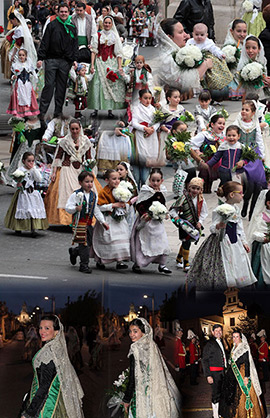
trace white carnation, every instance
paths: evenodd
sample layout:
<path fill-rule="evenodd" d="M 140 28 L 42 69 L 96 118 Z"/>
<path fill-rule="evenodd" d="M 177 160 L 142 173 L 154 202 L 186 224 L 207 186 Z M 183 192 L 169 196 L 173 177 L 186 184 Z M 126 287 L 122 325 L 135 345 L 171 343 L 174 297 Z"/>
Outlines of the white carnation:
<path fill-rule="evenodd" d="M 246 13 L 252 12 L 253 10 L 253 2 L 249 0 L 245 0 L 242 5 L 243 8 Z"/>
<path fill-rule="evenodd" d="M 131 190 L 133 189 L 133 185 L 128 181 L 126 181 L 122 180 L 119 185 L 120 186 L 124 187 Z"/>
<path fill-rule="evenodd" d="M 254 62 L 252 62 L 243 67 L 243 68 L 241 71 L 241 77 L 246 81 L 252 81 L 263 75 L 263 67 L 260 63 Z"/>
<path fill-rule="evenodd" d="M 176 63 L 180 65 L 184 63 L 184 64 L 190 68 L 193 68 L 196 62 L 202 60 L 203 56 L 200 50 L 197 46 L 193 45 L 187 45 L 179 50 L 176 55 L 175 58 Z"/>
<path fill-rule="evenodd" d="M 132 195 L 132 194 L 129 189 L 125 186 L 119 184 L 118 187 L 112 190 L 113 197 L 118 201 L 121 202 L 127 202 L 131 199 Z"/>
<path fill-rule="evenodd" d="M 232 63 L 236 62 L 236 58 L 235 55 L 237 48 L 235 46 L 231 45 L 228 45 L 221 49 L 226 56 L 226 62 L 228 63 Z"/>
<path fill-rule="evenodd" d="M 78 192 L 76 195 L 76 203 L 77 205 L 81 205 L 83 201 L 84 197 L 84 193 L 82 192 Z"/>
<path fill-rule="evenodd" d="M 16 178 L 20 178 L 25 176 L 25 173 L 22 171 L 18 169 L 16 170 L 12 173 L 12 176 Z"/>
<path fill-rule="evenodd" d="M 187 66 L 191 68 L 194 67 L 195 64 L 195 60 L 191 57 L 186 57 L 184 60 L 184 62 Z"/>
<path fill-rule="evenodd" d="M 152 217 L 153 219 L 161 221 L 165 219 L 167 215 L 168 212 L 166 206 L 155 200 L 149 208 L 149 210 L 152 214 Z"/>
<path fill-rule="evenodd" d="M 235 207 L 229 204 L 225 203 L 220 205 L 219 205 L 217 209 L 216 210 L 217 213 L 223 217 L 229 217 L 233 216 L 236 212 Z"/>

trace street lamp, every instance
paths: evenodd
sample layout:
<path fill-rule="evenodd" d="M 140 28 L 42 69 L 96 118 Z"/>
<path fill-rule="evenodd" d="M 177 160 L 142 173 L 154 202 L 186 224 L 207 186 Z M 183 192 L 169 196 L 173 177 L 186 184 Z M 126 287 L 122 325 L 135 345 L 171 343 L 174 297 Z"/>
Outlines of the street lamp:
<path fill-rule="evenodd" d="M 51 300 L 52 302 L 52 313 L 55 314 L 55 297 L 52 295 L 51 297 L 45 296 L 44 299 L 47 300 Z"/>
<path fill-rule="evenodd" d="M 150 298 L 152 299 L 152 327 L 154 331 L 155 322 L 154 309 L 154 292 L 151 296 L 146 294 L 143 295 L 143 298 L 147 299 Z"/>

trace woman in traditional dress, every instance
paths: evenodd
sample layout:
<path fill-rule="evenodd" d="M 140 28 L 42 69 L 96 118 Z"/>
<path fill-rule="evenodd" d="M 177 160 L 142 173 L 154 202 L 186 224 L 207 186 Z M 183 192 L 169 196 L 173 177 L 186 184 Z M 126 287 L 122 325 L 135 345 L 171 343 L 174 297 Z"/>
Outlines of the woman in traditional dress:
<path fill-rule="evenodd" d="M 261 393 L 262 393 L 256 369 L 252 357 L 247 339 L 238 329 L 233 332 L 233 347 L 230 356 L 229 366 L 225 375 L 224 379 L 220 404 L 219 409 L 219 414 L 224 418 L 234 418 L 238 417 L 245 418 L 249 417 L 264 418 L 265 416 L 260 398 Z"/>
<path fill-rule="evenodd" d="M 70 362 L 67 351 L 63 326 L 57 316 L 53 315 L 46 315 L 41 318 L 39 332 L 43 346 L 36 354 L 33 359 L 34 376 L 30 393 L 30 398 L 20 418 L 33 418 L 39 416 L 48 417 L 75 418 L 83 418 L 82 404 L 83 392 L 80 382 Z"/>
<path fill-rule="evenodd" d="M 160 62 L 164 63 L 158 67 L 158 77 L 160 85 L 165 85 L 179 89 L 181 93 L 186 92 L 193 88 L 200 89 L 200 82 L 207 70 L 212 67 L 212 63 L 211 59 L 206 59 L 198 68 L 185 71 L 181 70 L 174 60 L 173 55 L 179 51 L 179 49 L 185 46 L 188 36 L 184 31 L 182 24 L 175 19 L 169 18 L 161 21 L 158 31 L 158 37 L 160 45 Z"/>
<path fill-rule="evenodd" d="M 265 29 L 266 25 L 266 24 L 263 18 L 262 11 L 262 0 L 252 0 L 247 2 L 243 2 L 242 6 L 245 12 L 242 18 L 245 21 L 247 25 L 247 32 L 252 35 L 257 36 Z M 245 9 L 245 4 L 248 5 Z"/>
<path fill-rule="evenodd" d="M 24 9 L 19 0 L 13 0 L 12 3 L 12 4 L 9 8 L 7 12 L 7 17 L 8 21 L 7 30 L 10 31 L 13 27 L 13 23 L 10 18 L 10 14 L 15 12 L 15 10 L 19 12 L 22 15 L 24 15 Z"/>
<path fill-rule="evenodd" d="M 89 84 L 88 103 L 88 109 L 95 109 L 93 116 L 97 116 L 98 110 L 108 110 L 108 114 L 109 118 L 113 118 L 112 110 L 121 109 L 125 108 L 125 83 L 121 78 L 124 74 L 122 67 L 122 60 L 123 54 L 121 41 L 115 26 L 113 18 L 110 16 L 106 16 L 103 21 L 103 25 L 104 29 L 98 33 L 98 52 L 95 61 L 95 66 L 91 65 L 91 72 L 95 72 L 94 76 Z"/>
<path fill-rule="evenodd" d="M 80 188 L 78 181 L 78 175 L 82 169 L 82 165 L 85 160 L 93 158 L 93 151 L 92 144 L 88 137 L 83 134 L 82 126 L 78 120 L 72 119 L 69 125 L 69 133 L 60 141 L 52 166 L 53 169 L 51 177 L 52 181 L 48 189 L 45 199 L 45 205 L 47 213 L 47 217 L 50 224 L 59 225 L 59 224 L 68 225 L 72 222 L 71 215 L 65 211 L 66 204 L 69 197 L 73 192 L 75 190 Z M 102 189 L 95 177 L 95 193 Z"/>
<path fill-rule="evenodd" d="M 153 332 L 152 328 L 144 318 L 136 318 L 129 325 L 129 333 L 132 343 L 128 355 L 130 362 L 130 370 L 129 379 L 123 401 L 126 412 L 129 410 L 129 417 L 136 418 L 150 418 L 148 417 L 162 418 L 166 417 L 171 418 L 179 418 L 181 414 L 180 409 L 180 394 L 160 352 L 156 344 L 153 340 Z"/>

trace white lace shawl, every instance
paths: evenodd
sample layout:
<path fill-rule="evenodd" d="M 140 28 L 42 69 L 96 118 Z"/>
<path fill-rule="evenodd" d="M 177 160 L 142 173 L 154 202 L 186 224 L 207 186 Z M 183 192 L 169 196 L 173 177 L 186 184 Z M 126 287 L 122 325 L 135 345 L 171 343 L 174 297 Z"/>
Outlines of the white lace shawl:
<path fill-rule="evenodd" d="M 63 326 L 59 320 L 60 329 L 54 339 L 47 342 L 40 351 L 39 351 L 34 359 L 34 368 L 37 369 L 42 363 L 47 364 L 51 361 L 54 363 L 60 383 L 60 387 L 66 411 L 69 418 L 84 418 L 82 410 L 82 399 L 84 395 L 80 382 L 70 361 L 68 356 Z"/>
<path fill-rule="evenodd" d="M 15 16 L 20 23 L 21 29 L 22 27 L 24 41 L 23 42 L 23 48 L 27 50 L 28 56 L 32 62 L 34 66 L 36 66 L 37 60 L 37 55 L 32 36 L 31 34 L 24 18 L 17 10 L 14 10 L 14 12 Z"/>
<path fill-rule="evenodd" d="M 242 342 L 236 346 L 234 345 L 232 349 L 231 356 L 235 362 L 245 353 L 248 352 L 249 361 L 250 367 L 250 375 L 251 381 L 259 401 L 260 402 L 259 398 L 262 392 L 261 389 L 257 373 L 252 356 L 251 354 L 249 345 L 246 338 L 242 333 L 241 336 Z"/>
<path fill-rule="evenodd" d="M 143 318 L 138 318 L 143 322 L 145 329 L 145 334 L 137 341 L 131 344 L 130 350 L 128 356 L 133 355 L 135 360 L 135 379 L 136 401 L 136 416 L 142 418 L 166 418 L 164 417 L 176 418 L 180 418 L 180 394 L 159 350 L 156 344 L 153 340 L 153 330 L 147 321 Z"/>
<path fill-rule="evenodd" d="M 78 150 L 76 150 L 75 145 L 70 132 L 70 129 L 68 129 L 68 134 L 63 138 L 60 141 L 57 149 L 55 155 L 57 155 L 58 150 L 59 146 L 68 154 L 71 156 L 70 161 L 73 162 L 77 161 L 81 163 L 83 162 L 83 157 L 92 145 L 91 142 L 87 136 L 83 134 L 83 129 L 81 128 L 79 139 L 79 146 Z M 55 158 L 52 165 L 53 167 L 55 166 L 59 167 L 61 166 L 61 162 L 56 158 Z"/>
<path fill-rule="evenodd" d="M 254 36 L 252 35 L 248 35 L 245 39 L 243 43 L 243 47 L 242 47 L 240 59 L 237 67 L 237 71 L 240 72 L 246 64 L 247 65 L 250 61 L 250 59 L 247 53 L 246 48 L 246 43 L 251 36 Z M 265 57 L 264 48 L 262 42 L 258 39 L 260 45 L 260 49 L 255 61 L 261 64 L 266 70 L 266 66 L 267 62 Z"/>
<path fill-rule="evenodd" d="M 176 52 L 181 48 L 167 36 L 160 26 L 159 26 L 157 35 L 159 40 L 160 46 L 160 53 L 159 55 L 160 61 L 164 64 L 159 66 L 157 75 L 158 81 L 161 85 L 167 84 L 171 87 L 187 90 L 191 88 L 196 88 L 200 89 L 200 80 L 199 73 L 197 69 L 191 69 L 183 72 L 175 62 L 172 56 L 172 53 Z"/>
<path fill-rule="evenodd" d="M 149 199 L 158 191 L 146 184 L 144 184 L 141 189 L 136 203 L 138 204 L 139 203 Z M 162 184 L 159 191 L 164 195 L 164 199 L 166 197 L 166 193 L 167 191 L 166 187 Z"/>

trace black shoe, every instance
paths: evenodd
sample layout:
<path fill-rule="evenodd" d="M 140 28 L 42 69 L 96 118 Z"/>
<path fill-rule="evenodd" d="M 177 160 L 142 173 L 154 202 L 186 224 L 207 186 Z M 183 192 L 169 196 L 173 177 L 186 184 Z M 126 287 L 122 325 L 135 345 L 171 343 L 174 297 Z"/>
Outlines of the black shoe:
<path fill-rule="evenodd" d="M 101 263 L 97 262 L 96 265 L 97 269 L 101 270 L 105 270 L 105 265 Z"/>
<path fill-rule="evenodd" d="M 70 262 L 72 265 L 76 265 L 77 254 L 76 256 L 75 251 L 75 249 L 71 247 L 69 248 Z"/>
<path fill-rule="evenodd" d="M 110 119 L 114 119 L 114 115 L 113 115 L 112 111 L 108 111 L 108 118 Z"/>
<path fill-rule="evenodd" d="M 91 117 L 97 117 L 98 113 L 98 112 L 96 109 L 95 111 L 91 113 Z"/>
<path fill-rule="evenodd" d="M 170 274 L 173 272 L 166 267 L 167 266 L 161 267 L 159 265 L 158 270 L 160 273 L 168 274 Z"/>
<path fill-rule="evenodd" d="M 15 230 L 15 235 L 21 235 L 21 232 L 23 231 L 19 230 Z"/>
<path fill-rule="evenodd" d="M 31 235 L 32 238 L 36 238 L 38 235 L 36 231 L 34 230 L 32 230 Z"/>
<path fill-rule="evenodd" d="M 241 212 L 241 216 L 244 218 L 246 217 L 248 208 L 248 203 L 249 203 L 248 201 L 244 201 L 243 207 Z"/>
<path fill-rule="evenodd" d="M 116 269 L 123 270 L 128 268 L 128 265 L 127 265 L 122 262 L 120 262 L 116 264 Z"/>
<path fill-rule="evenodd" d="M 142 271 L 139 266 L 136 266 L 135 263 L 132 267 L 132 270 L 133 272 L 138 274 L 142 274 Z"/>
<path fill-rule="evenodd" d="M 86 274 L 90 274 L 92 273 L 92 269 L 88 267 L 81 267 L 80 266 L 79 271 Z"/>

